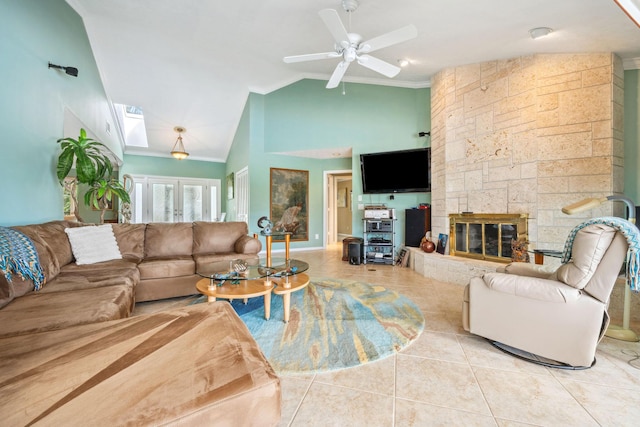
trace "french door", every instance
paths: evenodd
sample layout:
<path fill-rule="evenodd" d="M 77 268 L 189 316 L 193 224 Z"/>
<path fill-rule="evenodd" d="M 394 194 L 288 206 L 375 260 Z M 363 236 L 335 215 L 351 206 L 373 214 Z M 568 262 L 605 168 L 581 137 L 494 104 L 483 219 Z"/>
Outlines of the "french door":
<path fill-rule="evenodd" d="M 220 180 L 140 176 L 133 176 L 134 184 L 134 191 L 132 195 L 132 221 L 141 223 L 148 222 L 185 222 L 218 220 L 220 213 Z"/>

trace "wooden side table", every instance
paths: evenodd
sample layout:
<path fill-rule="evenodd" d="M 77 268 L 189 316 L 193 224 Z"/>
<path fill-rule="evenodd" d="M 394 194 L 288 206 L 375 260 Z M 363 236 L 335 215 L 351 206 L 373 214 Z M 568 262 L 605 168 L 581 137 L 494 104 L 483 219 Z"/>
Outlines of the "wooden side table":
<path fill-rule="evenodd" d="M 280 232 L 275 232 L 271 234 L 265 234 L 261 233 L 261 235 L 265 236 L 266 256 L 266 266 L 271 268 L 272 255 L 271 257 L 273 239 L 274 235 L 278 238 L 284 235 L 285 249 L 285 260 L 289 260 L 290 245 L 290 241 L 291 233 L 287 232 L 284 233 Z"/>

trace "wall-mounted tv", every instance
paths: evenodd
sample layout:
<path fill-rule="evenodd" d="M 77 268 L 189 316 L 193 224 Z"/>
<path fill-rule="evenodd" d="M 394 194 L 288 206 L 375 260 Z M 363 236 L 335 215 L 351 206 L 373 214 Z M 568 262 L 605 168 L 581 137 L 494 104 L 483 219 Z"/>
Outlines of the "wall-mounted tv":
<path fill-rule="evenodd" d="M 363 194 L 397 193 L 424 192 L 431 192 L 430 148 L 424 148 L 360 154 L 363 189 Z"/>

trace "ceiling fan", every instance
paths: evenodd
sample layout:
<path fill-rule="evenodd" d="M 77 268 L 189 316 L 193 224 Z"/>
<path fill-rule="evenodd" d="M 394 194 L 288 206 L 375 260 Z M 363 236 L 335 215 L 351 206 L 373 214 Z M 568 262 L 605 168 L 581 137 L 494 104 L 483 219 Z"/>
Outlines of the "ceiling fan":
<path fill-rule="evenodd" d="M 336 58 L 342 58 L 341 62 L 337 65 L 325 88 L 335 88 L 340 83 L 350 64 L 354 61 L 367 68 L 391 78 L 395 77 L 400 71 L 399 67 L 369 55 L 368 53 L 415 38 L 417 34 L 416 26 L 410 25 L 388 33 L 363 41 L 359 34 L 347 32 L 336 10 L 332 9 L 324 9 L 318 13 L 336 42 L 334 51 L 304 55 L 288 56 L 284 58 L 284 63 L 291 63 Z M 358 7 L 358 0 L 343 0 L 341 5 L 349 14 Z"/>

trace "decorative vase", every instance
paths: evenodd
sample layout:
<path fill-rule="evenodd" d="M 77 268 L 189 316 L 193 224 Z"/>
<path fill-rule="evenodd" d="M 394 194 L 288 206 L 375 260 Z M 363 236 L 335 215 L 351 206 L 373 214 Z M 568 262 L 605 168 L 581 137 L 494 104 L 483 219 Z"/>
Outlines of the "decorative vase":
<path fill-rule="evenodd" d="M 421 244 L 421 248 L 423 251 L 427 253 L 431 253 L 435 251 L 435 245 L 432 241 L 428 240 L 424 240 Z"/>

